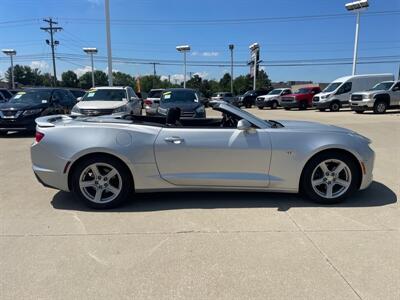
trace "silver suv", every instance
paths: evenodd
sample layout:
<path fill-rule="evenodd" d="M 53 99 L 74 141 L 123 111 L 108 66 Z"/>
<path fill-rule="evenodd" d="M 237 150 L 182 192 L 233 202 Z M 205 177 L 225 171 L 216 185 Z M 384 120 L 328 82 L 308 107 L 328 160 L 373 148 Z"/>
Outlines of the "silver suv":
<path fill-rule="evenodd" d="M 367 110 L 373 110 L 375 113 L 380 114 L 385 113 L 387 109 L 396 108 L 400 108 L 400 81 L 384 81 L 376 85 L 371 89 L 367 91 L 354 93 L 351 96 L 350 105 L 352 110 L 358 113 L 362 113 Z"/>

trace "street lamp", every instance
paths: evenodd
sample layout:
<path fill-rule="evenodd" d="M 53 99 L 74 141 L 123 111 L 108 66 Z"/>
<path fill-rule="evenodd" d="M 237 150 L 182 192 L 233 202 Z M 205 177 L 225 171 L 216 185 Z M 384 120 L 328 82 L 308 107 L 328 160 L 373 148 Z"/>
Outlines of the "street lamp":
<path fill-rule="evenodd" d="M 95 87 L 95 80 L 94 73 L 94 69 L 93 54 L 97 54 L 98 51 L 97 48 L 83 48 L 83 51 L 88 54 L 90 55 L 91 59 L 92 82 L 92 87 Z"/>
<path fill-rule="evenodd" d="M 229 47 L 231 58 L 231 92 L 233 95 L 233 55 L 234 45 L 232 44 L 230 44 Z"/>
<path fill-rule="evenodd" d="M 6 55 L 10 56 L 11 64 L 11 72 L 12 88 L 15 89 L 14 72 L 13 60 L 13 56 L 16 55 L 16 50 L 12 49 L 2 49 L 2 52 Z"/>
<path fill-rule="evenodd" d="M 176 49 L 178 52 L 183 52 L 184 56 L 184 88 L 186 88 L 186 53 L 191 49 L 189 45 L 180 45 L 182 46 L 177 46 Z"/>
<path fill-rule="evenodd" d="M 355 75 L 356 71 L 356 66 L 358 50 L 358 38 L 359 34 L 360 18 L 360 13 L 361 11 L 366 9 L 369 5 L 368 0 L 359 0 L 361 1 L 357 1 L 345 4 L 346 9 L 349 11 L 353 11 L 357 13 L 356 24 L 355 38 L 354 47 L 353 60 L 352 71 L 352 75 Z"/>
<path fill-rule="evenodd" d="M 257 73 L 258 55 L 259 49 L 260 47 L 258 43 L 254 43 L 250 45 L 249 48 L 251 51 L 252 58 L 253 60 L 252 65 L 253 63 L 253 90 L 256 90 L 256 79 Z"/>

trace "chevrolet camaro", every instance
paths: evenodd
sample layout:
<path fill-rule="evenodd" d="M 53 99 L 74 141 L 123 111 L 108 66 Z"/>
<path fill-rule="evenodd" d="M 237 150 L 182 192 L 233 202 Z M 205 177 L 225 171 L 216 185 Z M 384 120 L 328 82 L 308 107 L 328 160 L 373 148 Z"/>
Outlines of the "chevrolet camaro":
<path fill-rule="evenodd" d="M 303 121 L 284 121 L 264 120 L 225 102 L 213 102 L 213 108 L 220 116 L 216 118 L 190 119 L 181 117 L 181 111 L 177 108 L 170 108 L 166 116 L 141 116 L 135 115 L 90 117 L 61 115 L 41 117 L 36 120 L 37 126 L 35 141 L 31 147 L 33 170 L 37 178 L 44 186 L 70 192 L 90 206 L 96 208 L 112 208 L 133 197 L 135 193 L 167 191 L 255 191 L 301 193 L 305 198 L 324 204 L 338 203 L 358 190 L 366 189 L 372 181 L 374 153 L 369 146 L 370 140 L 355 132 L 335 126 Z"/>

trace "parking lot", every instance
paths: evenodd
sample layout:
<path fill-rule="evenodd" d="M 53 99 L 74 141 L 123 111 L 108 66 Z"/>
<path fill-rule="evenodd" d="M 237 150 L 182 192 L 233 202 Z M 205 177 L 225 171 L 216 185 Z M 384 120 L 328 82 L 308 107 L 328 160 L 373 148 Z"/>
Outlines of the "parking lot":
<path fill-rule="evenodd" d="M 381 115 L 371 113 L 357 114 L 344 110 L 336 113 L 311 111 L 260 110 L 252 108 L 251 112 L 266 119 L 294 119 L 314 121 L 346 127 L 370 138 L 376 155 L 373 184 L 366 190 L 357 193 L 343 205 L 321 206 L 304 200 L 297 195 L 258 193 L 167 193 L 138 195 L 123 207 L 108 211 L 96 211 L 88 209 L 67 193 L 45 188 L 38 183 L 31 170 L 29 147 L 33 140 L 32 135 L 14 134 L 0 138 L 0 279 L 2 299 L 78 299 L 93 298 L 116 299 L 120 298 L 139 299 L 236 299 L 259 298 L 292 299 L 297 298 L 320 299 L 399 299 L 400 295 L 400 212 L 397 200 L 400 194 L 400 112 L 394 111 Z"/>

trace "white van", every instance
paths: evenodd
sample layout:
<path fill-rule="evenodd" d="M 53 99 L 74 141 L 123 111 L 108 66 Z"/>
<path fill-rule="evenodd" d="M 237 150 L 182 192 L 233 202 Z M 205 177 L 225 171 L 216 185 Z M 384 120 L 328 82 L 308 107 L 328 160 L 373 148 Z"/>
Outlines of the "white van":
<path fill-rule="evenodd" d="M 326 87 L 322 92 L 318 94 L 313 97 L 313 106 L 320 110 L 320 111 L 324 111 L 329 108 L 331 112 L 332 111 L 339 111 L 341 107 L 349 106 L 349 102 L 352 93 L 357 92 L 368 90 L 374 86 L 378 83 L 384 81 L 394 81 L 394 74 L 366 74 L 362 75 L 347 76 L 339 78 L 335 80 Z"/>

